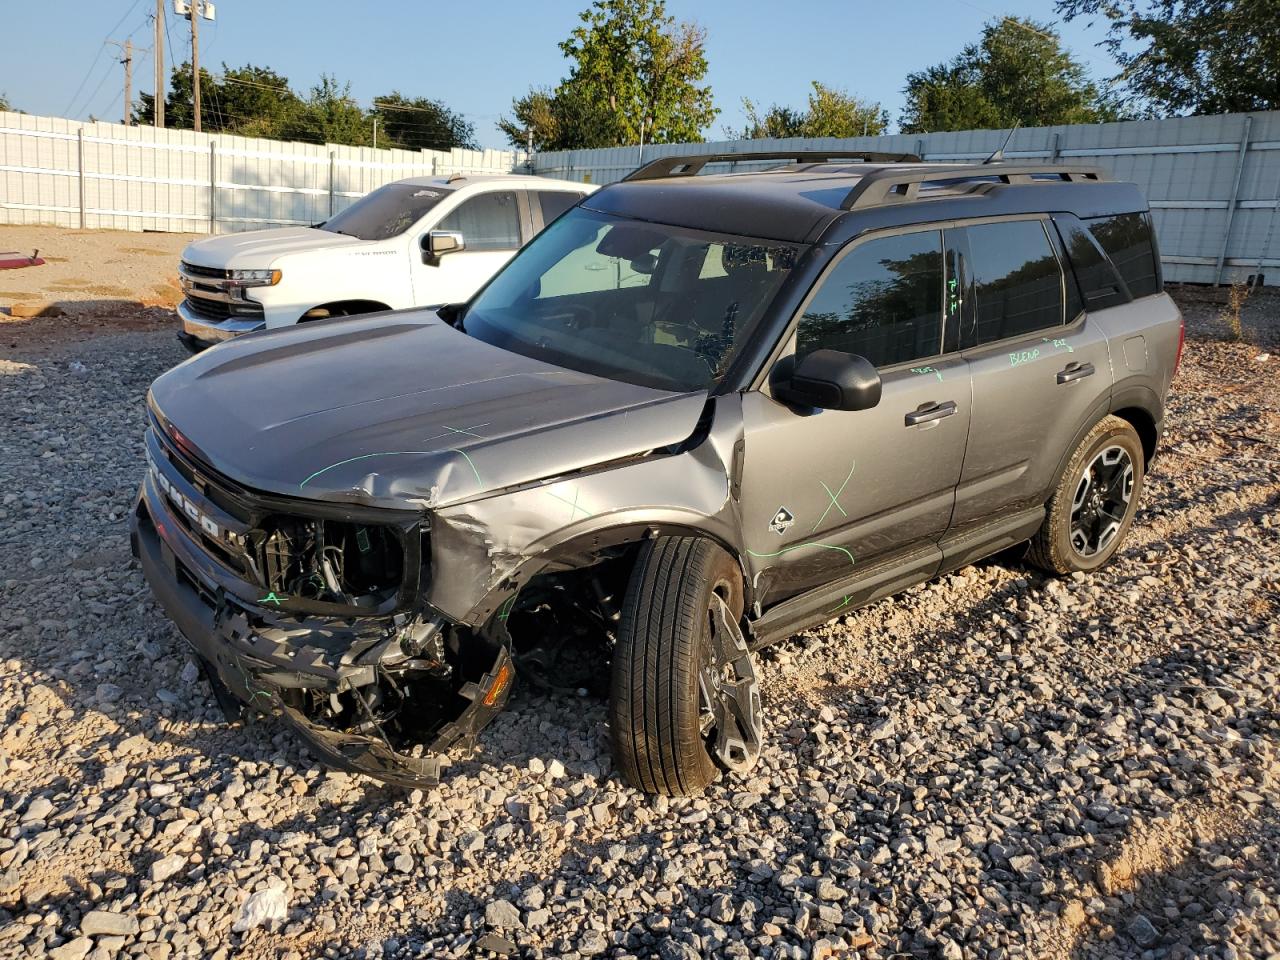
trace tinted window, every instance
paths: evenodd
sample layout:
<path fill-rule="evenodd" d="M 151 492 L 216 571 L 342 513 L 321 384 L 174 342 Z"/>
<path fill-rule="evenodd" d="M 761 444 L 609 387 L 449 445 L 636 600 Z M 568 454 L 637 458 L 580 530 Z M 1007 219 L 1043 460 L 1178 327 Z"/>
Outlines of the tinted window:
<path fill-rule="evenodd" d="M 367 240 L 387 239 L 405 232 L 442 199 L 452 192 L 450 188 L 407 184 L 389 184 L 374 190 L 332 217 L 321 225 L 321 229 Z"/>
<path fill-rule="evenodd" d="M 516 249 L 520 246 L 519 220 L 515 193 L 510 191 L 482 193 L 466 201 L 436 225 L 435 229 L 462 232 L 466 250 L 476 251 Z"/>
<path fill-rule="evenodd" d="M 797 357 L 824 348 L 859 354 L 878 366 L 895 364 L 941 353 L 943 276 L 941 233 L 931 231 L 884 238 L 863 243 L 840 260 L 824 281 L 802 316 L 797 333 Z"/>
<path fill-rule="evenodd" d="M 1130 295 L 1135 298 L 1160 292 L 1160 283 L 1149 214 L 1131 213 L 1090 219 L 1086 221 L 1091 232 L 1111 260 L 1128 287 Z"/>
<path fill-rule="evenodd" d="M 1054 217 L 1059 228 L 1086 310 L 1098 310 L 1128 302 L 1124 289 L 1114 269 L 1085 225 L 1070 215 Z M 1069 321 L 1078 313 L 1078 305 L 1069 302 L 1067 315 Z"/>
<path fill-rule="evenodd" d="M 558 191 L 538 191 L 536 195 L 540 206 L 544 224 L 549 224 L 555 219 L 581 199 L 582 195 L 574 192 Z"/>
<path fill-rule="evenodd" d="M 511 351 L 586 373 L 664 389 L 700 391 L 718 380 L 749 339 L 797 259 L 798 248 L 790 244 L 625 219 L 577 207 L 567 212 L 524 247 L 469 306 L 461 321 L 466 334 Z M 703 274 L 708 261 L 719 267 Z"/>
<path fill-rule="evenodd" d="M 1057 259 L 1044 228 L 1039 220 L 979 224 L 966 228 L 975 302 L 976 344 L 980 345 L 1063 324 L 1062 276 Z"/>

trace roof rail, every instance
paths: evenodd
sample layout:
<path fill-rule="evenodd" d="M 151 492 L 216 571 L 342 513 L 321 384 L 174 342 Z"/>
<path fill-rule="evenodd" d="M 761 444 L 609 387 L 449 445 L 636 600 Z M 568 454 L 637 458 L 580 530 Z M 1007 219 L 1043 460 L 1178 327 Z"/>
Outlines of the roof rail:
<path fill-rule="evenodd" d="M 921 184 L 954 181 L 970 181 L 979 182 L 995 178 L 1006 184 L 1027 184 L 1038 178 L 1054 177 L 1063 182 L 1086 181 L 1103 181 L 1107 179 L 1102 170 L 1094 166 L 1049 164 L 1010 164 L 998 162 L 989 164 L 959 166 L 939 165 L 931 169 L 915 168 L 907 170 L 877 169 L 863 176 L 842 201 L 841 208 L 847 210 L 886 203 L 916 200 Z"/>
<path fill-rule="evenodd" d="M 661 179 L 671 177 L 695 176 L 709 163 L 744 161 L 788 160 L 809 163 L 820 163 L 835 160 L 859 160 L 869 163 L 920 162 L 921 158 L 913 154 L 834 150 L 830 151 L 799 151 L 784 151 L 685 155 L 658 158 L 634 170 L 622 180 L 629 181 Z"/>

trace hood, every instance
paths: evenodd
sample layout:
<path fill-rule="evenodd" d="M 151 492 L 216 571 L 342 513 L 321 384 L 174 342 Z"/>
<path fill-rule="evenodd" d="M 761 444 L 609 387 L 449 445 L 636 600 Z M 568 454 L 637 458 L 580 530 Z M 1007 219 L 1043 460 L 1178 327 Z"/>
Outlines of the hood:
<path fill-rule="evenodd" d="M 372 242 L 324 230 L 307 227 L 289 227 L 215 236 L 194 241 L 185 248 L 181 259 L 194 265 L 230 269 L 257 269 L 269 267 L 279 258 L 289 254 L 370 244 Z"/>
<path fill-rule="evenodd" d="M 203 352 L 161 376 L 151 387 L 151 405 L 162 423 L 212 468 L 249 488 L 287 496 L 403 507 L 440 506 L 678 443 L 693 434 L 705 404 L 705 393 L 680 394 L 602 378 L 554 366 L 483 343 L 446 325 L 429 312 L 415 311 L 323 322 L 249 335 Z"/>

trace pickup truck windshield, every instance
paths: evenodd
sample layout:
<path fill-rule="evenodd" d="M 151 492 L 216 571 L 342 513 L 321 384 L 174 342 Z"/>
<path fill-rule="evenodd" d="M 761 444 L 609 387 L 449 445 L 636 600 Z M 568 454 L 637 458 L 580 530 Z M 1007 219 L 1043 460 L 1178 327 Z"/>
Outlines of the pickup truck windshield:
<path fill-rule="evenodd" d="M 434 185 L 425 186 L 400 183 L 392 183 L 376 189 L 321 224 L 319 229 L 367 240 L 384 240 L 404 233 L 428 211 L 451 192 L 450 188 Z"/>
<path fill-rule="evenodd" d="M 520 252 L 470 304 L 462 320 L 468 335 L 518 353 L 591 374 L 662 389 L 688 391 L 707 389 L 721 377 L 751 334 L 795 262 L 799 248 L 793 244 L 703 232 L 676 226 L 629 220 L 578 207 L 556 221 Z"/>

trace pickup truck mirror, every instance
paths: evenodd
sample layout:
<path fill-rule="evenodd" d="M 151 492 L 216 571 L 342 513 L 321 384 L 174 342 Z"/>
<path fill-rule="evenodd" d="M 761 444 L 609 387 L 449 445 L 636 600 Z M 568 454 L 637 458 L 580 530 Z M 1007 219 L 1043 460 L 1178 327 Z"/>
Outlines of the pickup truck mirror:
<path fill-rule="evenodd" d="M 431 230 L 421 239 L 421 247 L 424 264 L 438 265 L 439 258 L 447 254 L 460 252 L 466 249 L 462 233 L 455 231 Z"/>
<path fill-rule="evenodd" d="M 854 411 L 873 408 L 879 403 L 882 391 L 881 379 L 874 365 L 863 356 L 830 349 L 820 349 L 806 355 L 797 362 L 792 356 L 781 359 L 771 374 L 771 387 L 774 398 L 790 405 L 801 407 Z"/>

